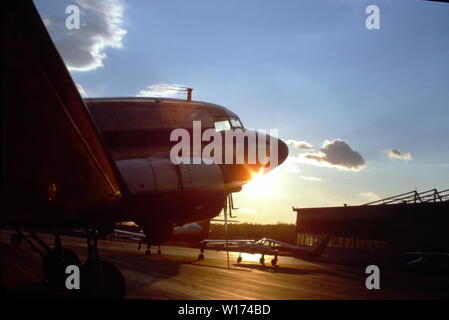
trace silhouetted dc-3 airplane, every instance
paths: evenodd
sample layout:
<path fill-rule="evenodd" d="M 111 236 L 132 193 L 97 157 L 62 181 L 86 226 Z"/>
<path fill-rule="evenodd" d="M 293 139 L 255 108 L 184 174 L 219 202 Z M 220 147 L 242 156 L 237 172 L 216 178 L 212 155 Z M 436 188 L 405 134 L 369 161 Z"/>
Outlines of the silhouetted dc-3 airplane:
<path fill-rule="evenodd" d="M 100 259 L 97 247 L 97 235 L 112 233 L 115 222 L 134 221 L 144 229 L 148 246 L 170 239 L 174 227 L 193 222 L 208 220 L 218 215 L 233 192 L 237 192 L 251 178 L 251 173 L 268 167 L 261 164 L 173 164 L 168 155 L 173 142 L 169 141 L 167 134 L 174 128 L 192 129 L 194 120 L 202 120 L 203 129 L 212 128 L 228 131 L 242 126 L 239 117 L 226 108 L 212 104 L 188 100 L 152 98 L 115 98 L 83 100 L 31 0 L 5 2 L 3 9 L 3 60 L 4 70 L 2 116 L 2 204 L 0 227 L 12 226 L 17 232 L 11 240 L 24 239 L 43 257 L 43 275 L 48 284 L 62 285 L 65 279 L 65 266 L 81 264 L 75 252 L 63 247 L 60 235 L 67 228 L 84 228 L 87 240 L 88 260 L 81 268 L 81 290 L 89 296 L 125 297 L 126 285 L 123 275 L 115 266 Z M 51 230 L 55 236 L 54 246 L 49 246 L 35 232 L 40 230 Z M 275 139 L 278 145 L 277 160 L 280 165 L 288 156 L 288 148 L 282 141 Z"/>
<path fill-rule="evenodd" d="M 309 247 L 293 245 L 276 240 L 267 238 L 263 238 L 256 241 L 254 240 L 203 240 L 200 245 L 200 251 L 199 260 L 204 260 L 204 249 L 210 249 L 220 251 L 240 252 L 237 263 L 241 263 L 242 259 L 241 253 L 258 254 L 262 255 L 259 261 L 263 265 L 265 262 L 265 255 L 274 256 L 270 263 L 275 267 L 277 264 L 279 256 L 287 256 L 297 258 L 306 258 L 316 257 L 322 254 L 330 239 L 330 235 L 322 235 L 313 245 Z"/>

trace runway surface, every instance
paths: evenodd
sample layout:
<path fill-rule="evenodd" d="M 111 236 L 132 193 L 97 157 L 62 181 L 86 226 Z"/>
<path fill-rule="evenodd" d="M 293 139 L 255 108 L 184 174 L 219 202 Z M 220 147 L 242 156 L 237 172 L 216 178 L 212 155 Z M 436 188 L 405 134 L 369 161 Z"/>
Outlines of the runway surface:
<path fill-rule="evenodd" d="M 171 246 L 162 246 L 162 255 L 143 256 L 144 250 L 137 251 L 137 243 L 123 240 L 99 240 L 99 247 L 101 259 L 115 264 L 125 276 L 128 289 L 127 298 L 134 299 L 278 299 L 286 300 L 307 299 L 447 299 L 448 295 L 447 278 L 440 278 L 432 276 L 419 276 L 411 274 L 402 274 L 381 270 L 381 290 L 368 290 L 365 286 L 365 266 L 356 267 L 319 263 L 286 257 L 280 257 L 277 268 L 270 265 L 271 257 L 266 257 L 266 265 L 262 266 L 259 262 L 260 256 L 244 254 L 242 264 L 237 264 L 238 253 L 230 253 L 230 270 L 227 266 L 226 253 L 206 250 L 204 261 L 197 261 L 199 249 Z M 7 288 L 25 288 L 42 285 L 41 264 L 41 257 L 25 242 L 19 245 L 10 244 L 11 231 L 2 230 L 0 234 L 0 282 Z M 82 238 L 63 236 L 63 245 L 75 251 L 83 263 L 86 259 L 86 241 Z M 48 244 L 52 244 L 52 236 L 39 234 Z"/>

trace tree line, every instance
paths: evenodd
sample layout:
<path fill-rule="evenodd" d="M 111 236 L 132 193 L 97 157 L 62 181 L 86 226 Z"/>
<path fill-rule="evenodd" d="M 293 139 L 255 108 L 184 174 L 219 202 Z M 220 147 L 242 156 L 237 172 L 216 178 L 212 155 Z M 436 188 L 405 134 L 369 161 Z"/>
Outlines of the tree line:
<path fill-rule="evenodd" d="M 296 244 L 296 225 L 287 223 L 267 224 L 243 223 L 235 224 L 228 224 L 228 239 L 251 239 L 270 238 L 284 242 L 294 244 Z M 210 226 L 209 239 L 225 239 L 225 231 L 224 224 L 217 224 L 211 223 Z"/>

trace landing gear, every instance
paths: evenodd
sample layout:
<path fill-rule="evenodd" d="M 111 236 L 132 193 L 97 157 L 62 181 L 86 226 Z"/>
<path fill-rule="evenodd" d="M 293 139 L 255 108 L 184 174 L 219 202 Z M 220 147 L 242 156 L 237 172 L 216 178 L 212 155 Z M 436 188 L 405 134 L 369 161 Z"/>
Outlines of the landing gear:
<path fill-rule="evenodd" d="M 63 288 L 68 274 L 65 273 L 67 266 L 72 265 L 79 267 L 81 266 L 80 260 L 75 252 L 67 248 L 62 247 L 58 246 L 53 249 L 49 250 L 47 254 L 44 258 L 42 264 L 42 272 L 45 280 L 50 286 L 54 287 Z"/>
<path fill-rule="evenodd" d="M 260 261 L 260 262 L 263 266 L 265 262 L 264 255 L 262 255 L 259 261 Z"/>
<path fill-rule="evenodd" d="M 151 255 L 150 249 L 152 245 L 157 245 L 158 249 L 156 252 L 157 256 L 162 254 L 161 248 L 161 244 L 170 239 L 173 233 L 173 223 L 164 223 L 163 225 L 155 224 L 154 221 L 148 220 L 141 220 L 136 222 L 142 229 L 145 235 L 145 237 L 140 240 L 138 245 L 139 251 L 142 244 L 146 242 L 147 248 L 144 255 L 148 256 Z"/>
<path fill-rule="evenodd" d="M 237 263 L 240 264 L 242 260 L 242 258 L 240 255 L 237 259 Z"/>
<path fill-rule="evenodd" d="M 126 294 L 126 282 L 120 270 L 111 263 L 100 260 L 97 245 L 97 234 L 96 230 L 89 230 L 87 234 L 88 255 L 88 259 L 81 269 L 81 289 L 84 295 L 91 298 L 123 299 Z"/>
<path fill-rule="evenodd" d="M 88 258 L 86 263 L 81 267 L 80 284 L 80 291 L 88 297 L 122 299 L 126 296 L 126 283 L 121 271 L 109 262 L 100 261 L 97 246 L 97 231 L 92 229 L 87 231 Z M 62 246 L 62 242 L 59 233 L 55 233 L 55 240 L 54 248 L 50 248 L 45 242 L 32 231 L 27 230 L 28 235 L 23 234 L 19 228 L 16 233 L 24 240 L 43 258 L 42 269 L 43 275 L 47 284 L 53 288 L 64 289 L 67 277 L 66 270 L 67 266 L 71 265 L 80 266 L 80 260 L 75 252 Z"/>
<path fill-rule="evenodd" d="M 83 293 L 86 297 L 90 298 L 113 299 L 123 299 L 126 294 L 126 281 L 119 269 L 111 263 L 103 261 L 89 261 L 81 267 L 81 281 L 80 286 Z"/>
<path fill-rule="evenodd" d="M 274 266 L 276 266 L 278 261 L 277 257 L 275 257 L 275 258 L 271 260 L 271 264 Z"/>
<path fill-rule="evenodd" d="M 198 257 L 199 262 L 200 261 L 204 260 L 204 253 L 205 249 L 203 245 L 201 245 L 200 248 L 200 253 Z"/>
<path fill-rule="evenodd" d="M 55 233 L 54 238 L 54 248 L 50 248 L 40 237 L 30 230 L 26 230 L 27 234 L 23 233 L 19 228 L 16 228 L 17 233 L 12 236 L 13 243 L 19 241 L 25 240 L 33 249 L 36 252 L 43 258 L 42 267 L 43 278 L 48 285 L 54 288 L 65 288 L 65 282 L 67 275 L 65 272 L 68 265 L 80 266 L 81 264 L 77 254 L 73 251 L 62 246 L 61 238 L 59 233 Z"/>

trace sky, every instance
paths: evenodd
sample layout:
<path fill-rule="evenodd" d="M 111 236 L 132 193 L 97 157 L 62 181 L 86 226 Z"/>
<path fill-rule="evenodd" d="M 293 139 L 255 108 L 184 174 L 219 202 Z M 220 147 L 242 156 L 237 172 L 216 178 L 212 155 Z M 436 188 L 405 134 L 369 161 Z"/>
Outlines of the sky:
<path fill-rule="evenodd" d="M 449 4 L 414 0 L 374 1 L 339 0 L 279 1 L 254 0 L 242 1 L 195 0 L 191 1 L 153 0 L 77 0 L 71 1 L 49 0 L 34 1 L 58 49 L 82 94 L 91 97 L 153 95 L 177 97 L 179 93 L 167 89 L 171 84 L 194 88 L 193 99 L 224 105 L 239 115 L 245 127 L 255 129 L 277 129 L 281 138 L 289 144 L 290 154 L 285 163 L 265 176 L 257 178 L 233 197 L 239 209 L 235 212 L 239 221 L 259 223 L 296 222 L 296 216 L 291 207 L 316 207 L 360 204 L 412 190 L 449 189 Z M 80 8 L 80 29 L 67 30 L 66 21 L 74 12 L 65 10 L 70 4 Z M 370 4 L 378 7 L 379 29 L 366 27 L 374 22 L 373 11 L 365 11 Z"/>

